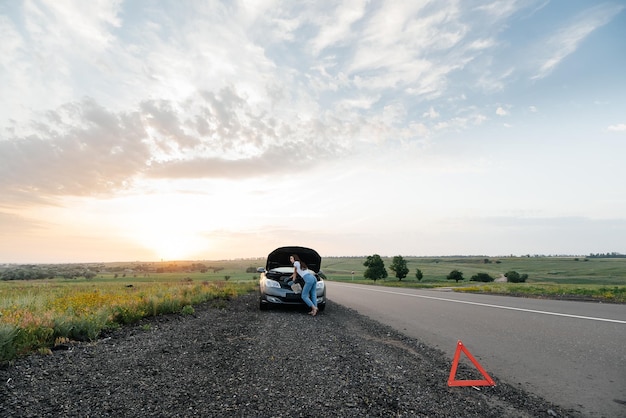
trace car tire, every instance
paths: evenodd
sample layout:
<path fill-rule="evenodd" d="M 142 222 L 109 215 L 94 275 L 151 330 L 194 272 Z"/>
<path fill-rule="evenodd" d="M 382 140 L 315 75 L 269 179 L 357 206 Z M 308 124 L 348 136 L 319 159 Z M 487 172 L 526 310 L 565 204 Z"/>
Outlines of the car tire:
<path fill-rule="evenodd" d="M 322 312 L 324 311 L 326 307 L 326 303 L 322 303 L 324 304 L 319 304 L 318 307 L 319 311 Z"/>
<path fill-rule="evenodd" d="M 267 311 L 269 308 L 269 304 L 267 303 L 263 303 L 262 299 L 259 303 L 259 309 L 262 311 Z"/>

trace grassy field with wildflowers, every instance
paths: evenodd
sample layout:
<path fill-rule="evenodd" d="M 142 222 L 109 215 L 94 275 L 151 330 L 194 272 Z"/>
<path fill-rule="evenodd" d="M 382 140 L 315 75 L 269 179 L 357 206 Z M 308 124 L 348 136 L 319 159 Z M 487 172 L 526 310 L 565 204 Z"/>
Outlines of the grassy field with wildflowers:
<path fill-rule="evenodd" d="M 56 346 L 71 341 L 87 341 L 96 339 L 104 330 L 117 328 L 122 325 L 134 322 L 144 317 L 172 313 L 192 314 L 194 305 L 211 300 L 217 301 L 231 298 L 254 290 L 257 282 L 250 280 L 195 280 L 187 276 L 177 280 L 168 275 L 164 277 L 128 280 L 105 276 L 91 280 L 81 279 L 68 280 L 64 279 L 0 281 L 0 363 L 9 361 L 19 356 L 34 352 L 47 353 Z"/>

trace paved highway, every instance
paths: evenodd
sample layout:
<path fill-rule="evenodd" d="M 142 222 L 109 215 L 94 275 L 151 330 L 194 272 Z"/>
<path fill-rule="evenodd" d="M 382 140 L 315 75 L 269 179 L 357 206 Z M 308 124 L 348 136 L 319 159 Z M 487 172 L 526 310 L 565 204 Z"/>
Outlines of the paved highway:
<path fill-rule="evenodd" d="M 401 289 L 327 281 L 329 299 L 396 329 L 446 353 L 451 362 L 459 339 L 463 344 L 493 378 L 525 389 L 561 406 L 575 409 L 590 417 L 626 417 L 626 305 L 532 299 L 461 293 L 438 290 Z M 471 365 L 465 356 L 460 357 Z"/>

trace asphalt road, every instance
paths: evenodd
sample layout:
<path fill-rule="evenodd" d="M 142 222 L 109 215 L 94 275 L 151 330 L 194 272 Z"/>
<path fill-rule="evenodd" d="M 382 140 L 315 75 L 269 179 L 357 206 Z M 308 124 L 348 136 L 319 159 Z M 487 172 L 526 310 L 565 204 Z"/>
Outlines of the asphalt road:
<path fill-rule="evenodd" d="M 533 299 L 474 294 L 467 294 L 438 290 L 402 289 L 335 282 L 327 282 L 329 299 L 385 324 L 444 352 L 452 359 L 459 339 L 491 377 L 523 388 L 561 406 L 575 409 L 590 417 L 626 417 L 626 305 Z M 461 359 L 472 365 L 464 355 Z"/>

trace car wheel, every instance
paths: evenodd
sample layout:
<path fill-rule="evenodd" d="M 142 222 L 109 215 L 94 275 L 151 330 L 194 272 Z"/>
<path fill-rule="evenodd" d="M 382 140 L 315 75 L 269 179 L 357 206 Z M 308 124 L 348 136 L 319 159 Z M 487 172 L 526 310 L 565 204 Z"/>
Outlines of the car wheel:
<path fill-rule="evenodd" d="M 259 308 L 261 311 L 265 311 L 269 309 L 269 304 L 267 303 L 263 303 L 263 302 L 261 299 L 259 303 Z"/>
<path fill-rule="evenodd" d="M 324 311 L 326 307 L 326 303 L 322 303 L 324 304 L 319 304 L 318 307 L 319 311 L 323 312 Z"/>

